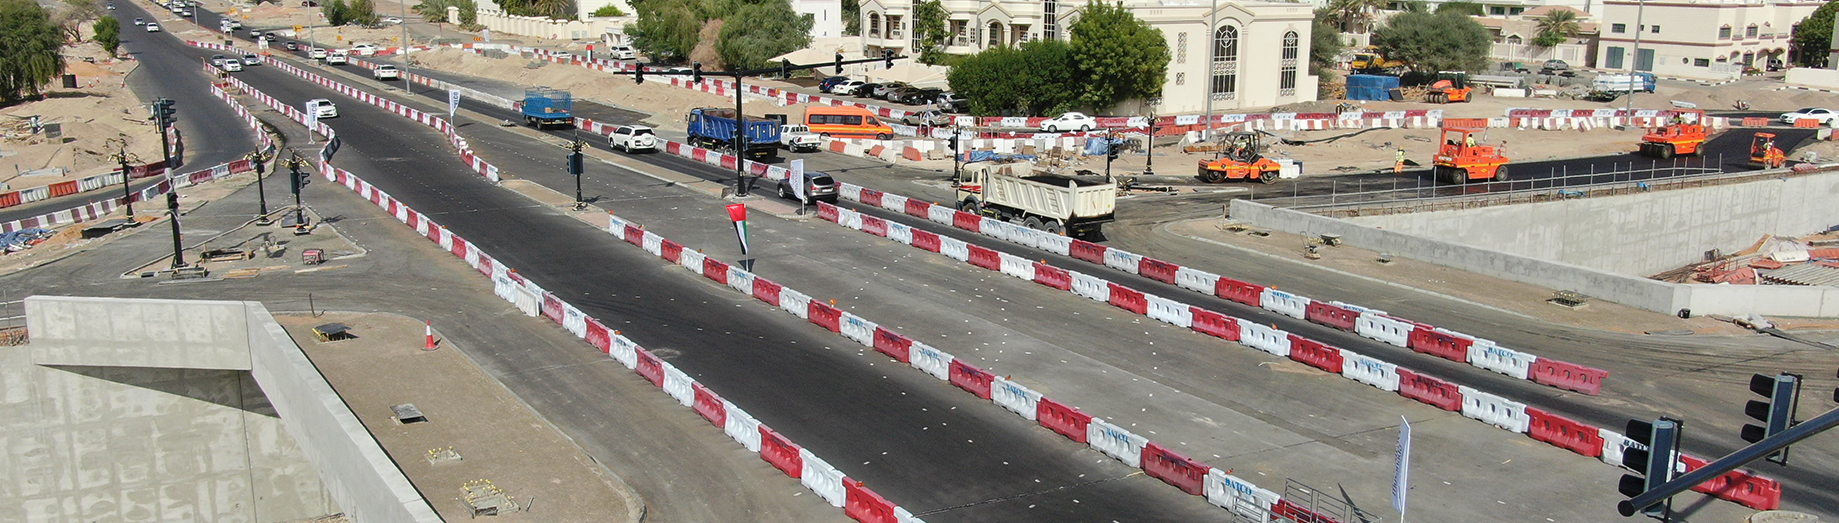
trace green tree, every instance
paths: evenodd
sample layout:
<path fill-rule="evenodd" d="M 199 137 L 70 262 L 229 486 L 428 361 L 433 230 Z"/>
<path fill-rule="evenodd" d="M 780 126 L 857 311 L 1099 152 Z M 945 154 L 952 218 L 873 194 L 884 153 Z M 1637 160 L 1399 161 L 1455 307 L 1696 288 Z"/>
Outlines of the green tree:
<path fill-rule="evenodd" d="M 1575 11 L 1564 9 L 1557 9 L 1537 19 L 1537 35 L 1531 41 L 1532 45 L 1543 47 L 1550 47 L 1555 46 L 1577 36 L 1581 31 L 1580 21 Z"/>
<path fill-rule="evenodd" d="M 112 57 L 116 56 L 120 43 L 120 25 L 118 19 L 111 17 L 104 17 L 97 20 L 92 27 L 95 34 L 93 38 Z"/>
<path fill-rule="evenodd" d="M 59 29 L 51 20 L 48 11 L 31 0 L 0 0 L 0 98 L 11 102 L 25 96 L 36 96 L 41 93 L 40 88 L 65 71 L 65 64 L 60 52 L 63 39 Z"/>
<path fill-rule="evenodd" d="M 374 0 L 350 0 L 347 6 L 347 12 L 350 22 L 362 26 L 377 26 L 381 17 L 375 12 Z"/>
<path fill-rule="evenodd" d="M 1341 33 L 1366 33 L 1371 31 L 1373 23 L 1376 19 L 1375 13 L 1385 6 L 1385 0 L 1330 0 L 1325 8 L 1328 14 L 1326 21 L 1330 24 L 1338 27 Z"/>
<path fill-rule="evenodd" d="M 723 18 L 727 20 L 745 20 L 747 23 L 727 23 L 723 25 L 715 47 L 723 62 L 735 70 L 765 67 L 770 59 L 803 48 L 810 43 L 809 33 L 814 21 L 795 11 L 788 0 L 767 0 L 759 3 L 741 4 L 731 13 Z"/>
<path fill-rule="evenodd" d="M 321 3 L 322 14 L 330 26 L 342 26 L 348 24 L 351 20 L 349 8 L 343 0 L 329 0 L 331 1 Z"/>
<path fill-rule="evenodd" d="M 861 17 L 859 4 L 859 0 L 841 0 L 841 15 L 845 26 L 843 32 L 844 34 L 853 36 L 861 34 Z"/>
<path fill-rule="evenodd" d="M 1416 71 L 1456 70 L 1469 71 L 1480 71 L 1487 62 L 1492 40 L 1486 28 L 1467 16 L 1454 13 L 1405 12 L 1395 15 L 1383 26 L 1374 32 L 1372 41 L 1386 57 L 1403 61 Z"/>
<path fill-rule="evenodd" d="M 612 4 L 608 4 L 597 9 L 590 14 L 590 16 L 597 17 L 622 17 L 627 15 L 616 5 Z"/>
<path fill-rule="evenodd" d="M 1160 96 L 1171 54 L 1161 31 L 1136 18 L 1121 2 L 1109 3 L 1099 0 L 1092 0 L 1085 7 L 1079 19 L 1070 27 L 1072 52 L 1080 73 L 1085 79 L 1082 99 L 1086 104 L 1100 111 L 1107 110 L 1125 100 Z"/>
<path fill-rule="evenodd" d="M 919 59 L 922 63 L 937 65 L 946 55 L 944 51 L 946 44 L 953 35 L 949 32 L 948 12 L 944 9 L 940 0 L 925 0 L 913 6 L 913 31 L 919 42 Z"/>
<path fill-rule="evenodd" d="M 1834 26 L 1835 10 L 1839 8 L 1839 1 L 1829 1 L 1794 27 L 1791 42 L 1791 51 L 1794 56 L 1794 62 L 1801 66 L 1820 67 L 1826 66 Z"/>
<path fill-rule="evenodd" d="M 1485 16 L 1486 12 L 1484 6 L 1478 3 L 1461 0 L 1441 3 L 1435 8 L 1434 13 L 1439 14 L 1450 12 L 1471 16 Z"/>
<path fill-rule="evenodd" d="M 1072 109 L 1080 104 L 1081 83 L 1071 44 L 1057 40 L 1038 40 L 1025 43 L 1018 48 L 999 46 L 962 58 L 948 74 L 947 80 L 954 91 L 968 100 L 971 112 L 978 114 L 1049 114 Z"/>
<path fill-rule="evenodd" d="M 427 22 L 440 23 L 453 22 L 446 19 L 447 15 L 446 8 L 455 4 L 450 0 L 424 0 L 419 3 L 410 7 L 410 10 L 422 16 Z"/>
<path fill-rule="evenodd" d="M 1337 63 L 1337 57 L 1343 50 L 1345 46 L 1340 36 L 1341 33 L 1322 16 L 1326 10 L 1318 9 L 1312 25 L 1312 29 L 1309 55 L 1311 68 L 1314 74 L 1321 75 L 1325 72 L 1334 68 Z"/>
<path fill-rule="evenodd" d="M 627 33 L 633 37 L 633 46 L 655 61 L 665 63 L 680 63 L 686 60 L 694 49 L 699 39 L 698 33 L 703 25 L 703 18 L 688 2 L 677 0 L 649 0 L 632 5 L 638 14 L 637 22 L 627 27 Z"/>

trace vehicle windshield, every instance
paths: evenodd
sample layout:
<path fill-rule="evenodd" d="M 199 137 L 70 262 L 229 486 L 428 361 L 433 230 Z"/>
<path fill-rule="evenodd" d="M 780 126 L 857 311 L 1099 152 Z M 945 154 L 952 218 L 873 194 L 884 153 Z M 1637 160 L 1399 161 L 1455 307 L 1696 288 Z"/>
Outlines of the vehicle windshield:
<path fill-rule="evenodd" d="M 1796 112 L 1801 113 L 1811 113 L 1820 110 L 1817 108 L 1803 108 L 1796 111 Z"/>

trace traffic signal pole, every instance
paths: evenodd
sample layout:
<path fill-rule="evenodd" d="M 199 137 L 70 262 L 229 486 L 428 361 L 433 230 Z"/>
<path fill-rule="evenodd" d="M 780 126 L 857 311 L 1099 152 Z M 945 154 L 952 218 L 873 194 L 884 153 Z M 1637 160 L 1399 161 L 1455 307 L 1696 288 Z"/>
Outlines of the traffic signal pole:
<path fill-rule="evenodd" d="M 1632 516 L 1638 511 L 1659 503 L 1700 484 L 1770 455 L 1795 443 L 1839 425 L 1839 409 L 1834 409 L 1724 457 L 1618 504 L 1618 511 L 1624 516 Z"/>

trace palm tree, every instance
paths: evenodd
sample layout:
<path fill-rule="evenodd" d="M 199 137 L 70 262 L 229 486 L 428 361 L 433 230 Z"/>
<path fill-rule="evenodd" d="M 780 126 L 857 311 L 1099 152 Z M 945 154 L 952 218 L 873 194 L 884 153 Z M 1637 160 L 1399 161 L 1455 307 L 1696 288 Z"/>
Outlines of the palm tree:
<path fill-rule="evenodd" d="M 1537 19 L 1538 36 L 1533 39 L 1532 43 L 1537 46 L 1544 47 L 1552 47 L 1578 35 L 1582 29 L 1576 12 L 1568 9 L 1556 9 Z"/>
<path fill-rule="evenodd" d="M 1385 0 L 1332 0 L 1327 4 L 1325 22 L 1340 28 L 1341 32 L 1347 33 L 1358 32 L 1368 32 L 1376 18 L 1374 14 L 1386 5 Z"/>

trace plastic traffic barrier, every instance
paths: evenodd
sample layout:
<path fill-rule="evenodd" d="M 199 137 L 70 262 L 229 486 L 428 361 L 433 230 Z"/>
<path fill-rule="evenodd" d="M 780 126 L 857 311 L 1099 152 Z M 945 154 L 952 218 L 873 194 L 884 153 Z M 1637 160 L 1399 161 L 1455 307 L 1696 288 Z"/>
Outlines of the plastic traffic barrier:
<path fill-rule="evenodd" d="M 542 314 L 547 318 L 558 324 L 563 323 L 564 319 L 563 306 L 561 300 L 551 293 L 545 292 L 537 293 L 542 296 L 541 307 Z"/>
<path fill-rule="evenodd" d="M 874 333 L 879 328 L 877 324 L 850 313 L 844 311 L 839 318 L 840 334 L 867 347 L 874 348 Z"/>
<path fill-rule="evenodd" d="M 730 266 L 727 270 L 727 285 L 731 288 L 747 296 L 751 296 L 753 293 L 752 284 L 754 279 L 754 275 L 736 267 Z"/>
<path fill-rule="evenodd" d="M 1191 327 L 1194 331 L 1232 341 L 1238 341 L 1240 337 L 1240 331 L 1235 318 L 1219 313 L 1197 307 L 1190 308 Z"/>
<path fill-rule="evenodd" d="M 1396 365 L 1350 351 L 1346 349 L 1341 349 L 1343 365 L 1342 375 L 1350 379 L 1373 386 L 1385 391 L 1394 392 L 1399 391 L 1399 378 Z"/>
<path fill-rule="evenodd" d="M 1108 248 L 1104 253 L 1104 260 L 1103 265 L 1128 273 L 1135 274 L 1139 272 L 1142 256 L 1115 248 Z"/>
<path fill-rule="evenodd" d="M 906 225 L 895 222 L 885 222 L 887 227 L 887 233 L 886 237 L 893 241 L 904 244 L 912 244 L 912 228 Z"/>
<path fill-rule="evenodd" d="M 752 291 L 752 295 L 757 299 L 767 304 L 777 306 L 781 303 L 780 298 L 780 292 L 781 286 L 775 282 L 762 278 L 756 276 L 753 280 Z"/>
<path fill-rule="evenodd" d="M 1074 258 L 1096 264 L 1104 265 L 1105 255 L 1108 248 L 1102 245 L 1095 244 L 1081 240 L 1075 240 L 1070 241 L 1069 248 L 1069 255 Z"/>
<path fill-rule="evenodd" d="M 931 252 L 940 252 L 940 238 L 937 234 L 916 229 L 912 230 L 912 246 Z"/>
<path fill-rule="evenodd" d="M 940 205 L 933 205 L 927 209 L 927 214 L 926 218 L 931 221 L 945 225 L 954 225 L 957 212 L 949 207 Z"/>
<path fill-rule="evenodd" d="M 691 249 L 685 249 L 679 256 L 679 264 L 694 273 L 701 274 L 704 267 L 703 261 L 706 259 L 706 255 L 699 251 Z"/>
<path fill-rule="evenodd" d="M 1380 313 L 1362 313 L 1355 323 L 1355 332 L 1365 337 L 1403 348 L 1408 347 L 1410 334 L 1417 328 L 1415 323 L 1390 317 Z"/>
<path fill-rule="evenodd" d="M 1061 290 L 1071 290 L 1072 278 L 1068 271 L 1039 262 L 1033 262 L 1033 281 L 1040 284 Z"/>
<path fill-rule="evenodd" d="M 1603 380 L 1607 378 L 1607 371 L 1559 361 L 1539 358 L 1529 366 L 1529 375 L 1534 382 L 1563 389 L 1575 391 L 1591 395 L 1599 395 Z"/>
<path fill-rule="evenodd" d="M 1599 459 L 1608 464 L 1626 468 L 1623 462 L 1625 451 L 1631 448 L 1646 450 L 1646 446 L 1628 439 L 1618 431 L 1598 427 L 1598 437 L 1603 440 L 1603 445 Z"/>
<path fill-rule="evenodd" d="M 731 403 L 723 400 L 723 410 L 725 415 L 724 432 L 751 452 L 759 452 L 761 448 L 761 438 L 760 425 L 758 421 Z"/>
<path fill-rule="evenodd" d="M 724 284 L 728 283 L 728 274 L 729 266 L 721 261 L 706 257 L 703 261 L 702 275 L 712 281 Z"/>
<path fill-rule="evenodd" d="M 843 507 L 846 493 L 843 485 L 844 475 L 839 471 L 806 449 L 800 448 L 799 453 L 802 464 L 800 479 L 802 484 L 828 502 L 834 507 Z"/>
<path fill-rule="evenodd" d="M 1469 349 L 1468 358 L 1469 362 L 1476 367 L 1492 371 L 1523 380 L 1528 378 L 1530 368 L 1537 358 L 1531 354 L 1501 347 L 1490 342 L 1485 344 L 1479 343 L 1472 344 Z"/>
<path fill-rule="evenodd" d="M 660 240 L 660 245 L 661 257 L 674 263 L 678 262 L 683 249 L 681 245 L 668 240 Z"/>
<path fill-rule="evenodd" d="M 947 353 L 940 351 L 921 342 L 914 341 L 909 350 L 910 358 L 910 365 L 940 380 L 949 380 L 951 362 L 956 361 L 954 357 Z"/>
<path fill-rule="evenodd" d="M 663 240 L 661 236 L 649 232 L 645 232 L 642 241 L 642 248 L 646 251 L 657 256 L 663 257 Z"/>
<path fill-rule="evenodd" d="M 809 319 L 810 305 L 813 301 L 809 296 L 792 289 L 781 287 L 779 292 L 780 298 L 780 307 L 786 311 L 801 318 Z"/>
<path fill-rule="evenodd" d="M 1309 321 L 1347 331 L 1354 331 L 1356 320 L 1361 315 L 1357 312 L 1326 302 L 1312 301 L 1306 306 L 1305 317 Z"/>
<path fill-rule="evenodd" d="M 956 359 L 951 362 L 949 369 L 949 382 L 953 385 L 972 393 L 978 397 L 986 400 L 991 399 L 991 391 L 994 375 L 975 366 Z"/>
<path fill-rule="evenodd" d="M 1112 284 L 1106 280 L 1074 271 L 1068 271 L 1071 275 L 1071 290 L 1076 294 L 1093 300 L 1110 303 Z"/>
<path fill-rule="evenodd" d="M 859 217 L 862 225 L 861 229 L 863 232 L 877 236 L 886 237 L 888 234 L 888 222 L 879 218 L 864 215 Z"/>
<path fill-rule="evenodd" d="M 1264 287 L 1259 285 L 1244 282 L 1225 277 L 1221 277 L 1216 283 L 1215 294 L 1221 298 L 1252 306 L 1260 306 Z"/>
<path fill-rule="evenodd" d="M 1279 357 L 1289 357 L 1291 347 L 1288 333 L 1271 327 L 1250 322 L 1239 322 L 1240 332 L 1240 342 L 1255 349 L 1266 352 Z"/>
<path fill-rule="evenodd" d="M 660 363 L 664 373 L 664 382 L 662 387 L 665 392 L 684 406 L 692 406 L 694 401 L 694 395 L 692 387 L 693 381 L 684 373 L 668 363 Z"/>
<path fill-rule="evenodd" d="M 1590 457 L 1599 457 L 1603 450 L 1603 440 L 1595 427 L 1585 425 L 1572 420 L 1531 407 L 1526 407 L 1525 412 L 1529 420 L 1527 433 L 1532 439 L 1545 442 Z"/>
<path fill-rule="evenodd" d="M 664 385 L 665 375 L 662 366 L 662 362 L 646 350 L 640 348 L 635 351 L 637 356 L 637 373 L 655 385 L 661 387 Z"/>
<path fill-rule="evenodd" d="M 1093 418 L 1075 408 L 1058 402 L 1046 397 L 1040 397 L 1037 403 L 1036 421 L 1042 426 L 1077 442 L 1082 443 L 1088 443 L 1088 425 Z"/>
<path fill-rule="evenodd" d="M 842 482 L 845 490 L 845 496 L 844 511 L 846 516 L 863 523 L 900 523 L 895 513 L 895 505 L 883 497 L 870 490 L 861 482 L 845 477 Z"/>
<path fill-rule="evenodd" d="M 1050 234 L 1042 232 L 1038 235 L 1036 239 L 1037 248 L 1064 256 L 1070 256 L 1070 251 L 1073 239 L 1068 237 Z"/>
<path fill-rule="evenodd" d="M 1466 386 L 1458 386 L 1462 397 L 1462 412 L 1464 416 L 1482 421 L 1516 433 L 1527 433 L 1530 420 L 1525 412 L 1526 404 L 1508 400 L 1499 396 L 1482 392 Z"/>
<path fill-rule="evenodd" d="M 953 213 L 951 224 L 956 228 L 973 232 L 981 232 L 981 227 L 982 217 L 978 215 L 960 211 Z"/>
<path fill-rule="evenodd" d="M 1341 374 L 1343 370 L 1343 361 L 1340 349 L 1306 338 L 1289 334 L 1291 351 L 1289 357 L 1293 360 L 1332 373 Z"/>
<path fill-rule="evenodd" d="M 1139 262 L 1138 274 L 1142 276 L 1169 284 L 1175 284 L 1179 265 L 1148 257 L 1142 257 Z"/>
<path fill-rule="evenodd" d="M 1775 480 L 1755 475 L 1744 470 L 1734 470 L 1692 488 L 1694 491 L 1712 495 L 1718 498 L 1736 502 L 1750 508 L 1760 510 L 1773 510 L 1780 507 L 1781 485 Z M 1705 466 L 1708 462 L 1698 458 L 1682 454 L 1680 457 L 1688 472 Z"/>
<path fill-rule="evenodd" d="M 874 349 L 903 363 L 909 363 L 909 350 L 913 342 L 910 338 L 877 326 L 874 332 Z"/>
<path fill-rule="evenodd" d="M 1312 302 L 1309 298 L 1271 288 L 1265 288 L 1261 294 L 1258 305 L 1267 310 L 1299 319 L 1305 319 L 1307 306 Z"/>
<path fill-rule="evenodd" d="M 1157 296 L 1145 294 L 1145 299 L 1148 305 L 1146 315 L 1153 319 L 1184 328 L 1192 328 L 1192 306 Z"/>
<path fill-rule="evenodd" d="M 818 217 L 823 220 L 833 222 L 837 222 L 839 208 L 834 205 L 822 202 L 818 202 Z"/>
<path fill-rule="evenodd" d="M 997 375 L 992 381 L 991 388 L 991 400 L 998 405 L 1032 421 L 1037 419 L 1038 411 L 1037 403 L 1042 398 L 1041 394 Z"/>
<path fill-rule="evenodd" d="M 793 478 L 800 478 L 803 472 L 802 455 L 802 449 L 790 441 L 764 425 L 759 425 L 760 447 L 759 452 L 762 459 Z"/>
<path fill-rule="evenodd" d="M 1462 410 L 1463 399 L 1458 386 L 1446 381 L 1400 368 L 1395 370 L 1399 376 L 1399 394 L 1445 410 L 1458 412 Z"/>
<path fill-rule="evenodd" d="M 1182 455 L 1153 442 L 1147 442 L 1142 452 L 1141 466 L 1147 475 L 1159 479 L 1192 495 L 1204 495 L 1203 485 L 1211 467 L 1201 462 Z"/>
<path fill-rule="evenodd" d="M 881 206 L 881 202 L 883 194 L 882 192 L 866 188 L 861 188 L 858 199 L 863 204 L 877 207 Z"/>
<path fill-rule="evenodd" d="M 727 414 L 725 408 L 725 403 L 721 398 L 698 383 L 691 383 L 694 399 L 693 410 L 717 427 L 725 428 Z"/>
<path fill-rule="evenodd" d="M 639 347 L 636 343 L 625 337 L 616 333 L 610 337 L 608 355 L 627 368 L 636 370 L 639 360 L 637 354 Z"/>
<path fill-rule="evenodd" d="M 623 238 L 629 243 L 642 246 L 645 236 L 643 230 L 633 225 L 625 225 L 623 233 Z"/>
<path fill-rule="evenodd" d="M 973 265 L 990 270 L 1001 270 L 1001 262 L 997 252 L 989 249 L 974 245 L 968 245 L 968 261 Z"/>
<path fill-rule="evenodd" d="M 1119 460 L 1132 467 L 1139 467 L 1143 449 L 1148 442 L 1146 438 L 1134 434 L 1122 428 L 1098 418 L 1091 418 L 1087 426 L 1087 443 L 1092 448 Z"/>
<path fill-rule="evenodd" d="M 609 353 L 611 344 L 611 331 L 608 329 L 596 319 L 590 317 L 586 319 L 586 333 L 584 340 L 604 353 Z"/>
<path fill-rule="evenodd" d="M 1146 314 L 1148 305 L 1144 293 L 1112 283 L 1107 282 L 1109 289 L 1108 295 L 1110 304 L 1137 314 Z"/>
<path fill-rule="evenodd" d="M 1214 294 L 1220 275 L 1214 274 L 1183 266 L 1179 266 L 1176 272 L 1176 285 L 1182 288 L 1206 294 Z"/>
<path fill-rule="evenodd" d="M 1032 281 L 1034 278 L 1034 263 L 1026 259 L 1006 253 L 999 252 L 998 255 L 1000 263 L 1000 271 L 1004 274 L 1024 280 Z"/>
<path fill-rule="evenodd" d="M 1215 468 L 1209 471 L 1203 485 L 1207 501 L 1251 521 L 1267 521 L 1267 515 L 1280 498 L 1277 493 L 1267 490 Z"/>
<path fill-rule="evenodd" d="M 1458 336 L 1451 332 L 1426 328 L 1418 328 L 1413 331 L 1409 339 L 1409 348 L 1418 352 L 1440 357 L 1454 361 L 1466 363 L 1469 346 L 1474 342 L 1470 338 Z"/>
<path fill-rule="evenodd" d="M 939 252 L 946 256 L 959 261 L 969 261 L 970 256 L 969 245 L 965 242 L 951 238 L 941 236 L 939 239 L 940 245 Z"/>
<path fill-rule="evenodd" d="M 922 219 L 928 218 L 928 208 L 932 206 L 930 203 L 916 200 L 909 199 L 905 201 L 903 210 L 905 214 Z"/>
<path fill-rule="evenodd" d="M 840 332 L 841 315 L 843 311 L 812 299 L 809 303 L 809 321 L 833 332 Z"/>

